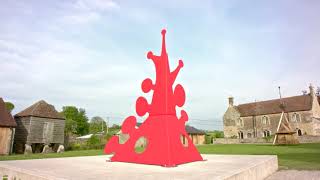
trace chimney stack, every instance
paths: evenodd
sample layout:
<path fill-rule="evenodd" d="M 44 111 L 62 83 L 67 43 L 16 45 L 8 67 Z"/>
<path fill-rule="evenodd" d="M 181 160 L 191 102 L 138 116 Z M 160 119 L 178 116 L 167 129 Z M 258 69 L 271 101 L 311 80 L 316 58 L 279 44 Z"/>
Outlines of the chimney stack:
<path fill-rule="evenodd" d="M 229 107 L 230 107 L 234 106 L 234 98 L 233 97 L 229 97 L 228 99 L 229 101 Z"/>
<path fill-rule="evenodd" d="M 314 88 L 310 82 L 309 88 L 310 94 L 311 96 L 315 96 L 315 92 Z"/>

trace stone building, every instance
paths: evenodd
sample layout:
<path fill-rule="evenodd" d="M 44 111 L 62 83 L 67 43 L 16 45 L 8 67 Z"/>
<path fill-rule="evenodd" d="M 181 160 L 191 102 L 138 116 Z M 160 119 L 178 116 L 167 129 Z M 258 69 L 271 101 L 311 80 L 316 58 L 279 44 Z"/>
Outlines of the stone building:
<path fill-rule="evenodd" d="M 14 117 L 16 121 L 17 125 L 16 131 L 14 139 L 14 146 L 15 152 L 20 153 L 26 152 L 26 150 L 32 150 L 32 153 L 43 152 L 44 147 L 50 147 L 53 151 L 57 151 L 59 145 L 63 145 L 64 141 L 64 136 L 65 118 L 59 113 L 55 110 L 54 106 L 49 104 L 42 100 L 29 107 L 15 115 Z"/>
<path fill-rule="evenodd" d="M 5 104 L 2 98 L 0 98 L 0 155 L 7 155 L 11 153 L 12 149 L 13 138 L 14 136 L 15 131 L 16 123 L 12 116 L 10 112 L 6 109 Z"/>
<path fill-rule="evenodd" d="M 235 105 L 233 97 L 229 97 L 229 106 L 223 117 L 224 127 L 224 135 L 228 138 L 237 138 L 241 139 L 266 137 L 272 135 L 276 132 L 282 111 L 280 107 L 281 101 L 278 99 Z M 309 135 L 312 136 L 320 136 L 320 97 L 315 92 L 314 88 L 310 85 L 308 94 L 297 96 L 282 98 L 282 101 L 285 106 L 285 115 L 289 121 L 291 128 L 296 131 L 297 136 Z"/>

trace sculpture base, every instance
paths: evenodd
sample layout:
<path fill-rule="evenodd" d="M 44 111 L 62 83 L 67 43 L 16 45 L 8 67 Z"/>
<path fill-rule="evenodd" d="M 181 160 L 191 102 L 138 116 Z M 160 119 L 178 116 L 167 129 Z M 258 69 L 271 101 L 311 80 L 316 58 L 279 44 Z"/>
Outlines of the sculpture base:
<path fill-rule="evenodd" d="M 179 166 L 171 168 L 165 168 L 160 166 L 114 162 L 106 162 L 106 159 L 110 158 L 110 156 L 98 156 L 82 157 L 62 158 L 31 160 L 9 161 L 0 161 L 0 178 L 4 175 L 8 175 L 10 179 L 16 177 L 16 179 L 33 179 L 42 180 L 46 179 L 55 180 L 59 179 L 60 180 L 72 179 L 83 180 L 91 179 L 100 180 L 110 179 L 114 180 L 126 180 L 128 179 L 133 180 L 144 179 L 148 180 L 157 179 L 167 180 L 172 179 L 191 179 L 197 180 L 201 179 L 232 180 L 236 179 L 257 180 L 262 180 L 275 172 L 278 168 L 277 156 L 263 155 L 202 155 L 206 161 L 201 161 L 179 165 Z"/>

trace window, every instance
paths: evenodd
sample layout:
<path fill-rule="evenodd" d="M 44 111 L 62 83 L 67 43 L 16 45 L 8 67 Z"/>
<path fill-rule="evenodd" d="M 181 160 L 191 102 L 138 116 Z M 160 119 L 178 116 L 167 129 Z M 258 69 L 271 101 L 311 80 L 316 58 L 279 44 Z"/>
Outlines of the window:
<path fill-rule="evenodd" d="M 268 117 L 267 116 L 263 116 L 261 119 L 263 125 L 270 125 L 270 122 Z"/>
<path fill-rule="evenodd" d="M 297 131 L 298 136 L 302 136 L 302 131 L 300 129 L 296 129 Z"/>
<path fill-rule="evenodd" d="M 239 118 L 237 123 L 239 124 L 237 125 L 243 127 L 244 126 L 243 119 Z"/>
<path fill-rule="evenodd" d="M 238 134 L 239 139 L 243 139 L 244 138 L 243 133 L 242 131 L 239 131 Z"/>
<path fill-rule="evenodd" d="M 266 137 L 271 136 L 271 131 L 267 130 L 266 129 L 263 133 L 263 137 Z"/>
<path fill-rule="evenodd" d="M 300 114 L 296 113 L 295 113 L 293 114 L 292 115 L 292 122 L 301 122 L 301 118 Z"/>
<path fill-rule="evenodd" d="M 251 138 L 252 136 L 252 134 L 251 133 L 247 133 L 247 138 Z"/>

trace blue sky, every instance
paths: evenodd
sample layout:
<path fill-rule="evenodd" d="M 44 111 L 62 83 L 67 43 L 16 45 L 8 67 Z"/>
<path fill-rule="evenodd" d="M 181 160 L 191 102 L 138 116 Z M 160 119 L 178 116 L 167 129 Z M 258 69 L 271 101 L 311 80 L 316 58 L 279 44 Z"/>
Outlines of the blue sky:
<path fill-rule="evenodd" d="M 148 77 L 155 79 L 154 64 L 146 58 L 146 54 L 150 49 L 156 54 L 160 52 L 161 42 L 161 28 L 167 28 L 167 46 L 172 70 L 176 67 L 179 58 L 183 58 L 185 64 L 176 81 L 184 86 L 187 94 L 187 101 L 184 107 L 190 118 L 190 124 L 203 129 L 222 129 L 222 117 L 228 105 L 227 100 L 228 96 L 234 96 L 236 104 L 269 99 L 278 97 L 277 87 L 281 85 L 283 96 L 300 95 L 302 90 L 308 89 L 309 83 L 320 87 L 320 10 L 320 1 L 285 0 L 257 1 L 204 1 L 119 1 L 113 0 L 31 1 L 11 1 L 1 0 L 0 13 L 0 95 L 7 101 L 12 101 L 16 106 L 15 113 L 37 101 L 43 99 L 52 104 L 60 111 L 65 104 L 85 108 L 89 117 L 97 115 L 104 117 L 110 116 L 111 123 L 120 123 L 124 117 L 135 114 L 135 102 L 138 96 L 144 95 L 140 88 L 141 81 Z M 150 100 L 151 95 L 146 95 Z"/>

